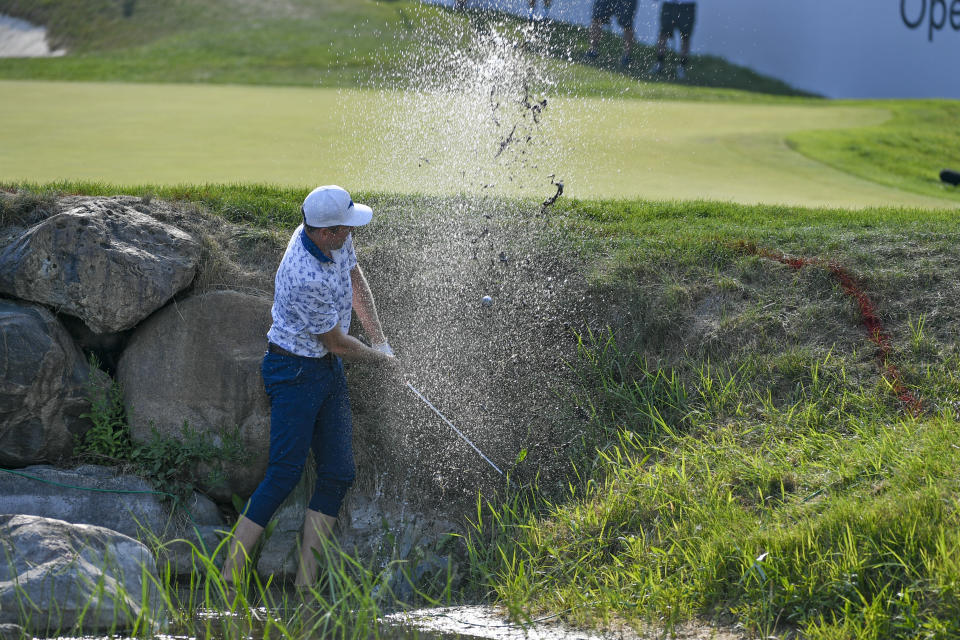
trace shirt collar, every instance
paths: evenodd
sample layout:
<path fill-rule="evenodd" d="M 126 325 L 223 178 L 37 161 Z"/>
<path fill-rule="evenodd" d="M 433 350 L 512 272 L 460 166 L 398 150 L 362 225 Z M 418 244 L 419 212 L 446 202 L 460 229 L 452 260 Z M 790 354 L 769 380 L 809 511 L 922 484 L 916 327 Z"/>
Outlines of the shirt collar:
<path fill-rule="evenodd" d="M 333 262 L 333 260 L 325 255 L 309 237 L 306 232 L 305 228 L 301 227 L 300 239 L 303 246 L 309 253 L 321 262 Z"/>

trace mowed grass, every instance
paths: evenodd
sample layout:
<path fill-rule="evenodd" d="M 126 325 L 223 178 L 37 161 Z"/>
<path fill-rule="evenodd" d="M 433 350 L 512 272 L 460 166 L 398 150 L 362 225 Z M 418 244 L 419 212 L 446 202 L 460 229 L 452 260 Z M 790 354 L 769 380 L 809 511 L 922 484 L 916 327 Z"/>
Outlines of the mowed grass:
<path fill-rule="evenodd" d="M 803 117 L 799 127 L 769 131 L 756 138 L 750 125 L 732 137 L 710 135 L 711 113 L 698 112 L 681 122 L 682 105 L 673 124 L 664 119 L 640 134 L 628 127 L 626 138 L 643 145 L 621 154 L 619 139 L 603 132 L 623 129 L 616 107 L 609 115 L 589 111 L 593 143 L 583 135 L 573 144 L 568 172 L 570 189 L 580 182 L 576 195 L 734 199 L 738 201 L 861 206 L 892 204 L 937 206 L 934 201 L 907 198 L 892 191 L 866 186 L 863 181 L 960 203 L 960 190 L 939 183 L 939 170 L 960 167 L 960 132 L 955 101 L 890 101 L 838 104 L 810 98 L 779 82 L 709 56 L 695 56 L 688 82 L 657 81 L 644 75 L 653 48 L 641 42 L 630 69 L 616 67 L 621 41 L 605 33 L 598 64 L 579 64 L 588 39 L 585 28 L 553 22 L 537 29 L 538 51 L 557 79 L 556 96 L 625 99 L 662 102 L 665 113 L 676 100 L 742 105 L 769 104 L 834 108 L 862 107 L 891 113 L 890 119 L 826 117 L 821 128 Z M 0 78 L 19 79 L 266 85 L 337 88 L 398 88 L 410 84 L 406 59 L 428 39 L 463 40 L 466 33 L 522 33 L 525 23 L 508 15 L 479 11 L 463 14 L 415 2 L 276 0 L 254 3 L 243 0 L 172 1 L 165 4 L 92 0 L 64 3 L 51 0 L 0 0 L 0 10 L 48 25 L 52 41 L 73 51 L 61 59 L 0 59 Z M 53 178 L 104 179 L 113 182 L 166 181 L 165 177 L 55 173 L 51 170 L 29 176 L 17 172 L 4 177 L 46 180 Z M 600 178 L 611 189 L 601 192 L 596 176 L 578 170 L 608 160 L 616 167 Z M 35 103 L 6 90 L 2 102 L 32 109 Z M 363 186 L 394 189 L 394 183 L 410 184 L 412 176 L 406 175 Z M 823 172 L 818 162 L 861 179 L 848 182 Z M 293 178 L 271 179 L 269 169 L 252 179 L 285 184 Z M 728 153 L 754 155 L 761 167 L 750 161 L 732 161 Z M 613 152 L 597 159 L 593 149 L 604 149 L 613 137 Z M 535 186 L 515 193 L 544 193 L 542 175 Z M 239 179 L 222 170 L 210 179 L 217 181 Z M 641 123 L 633 112 L 624 114 L 631 125 Z M 281 124 L 287 113 L 281 106 L 274 121 Z M 342 169 L 337 175 L 358 175 L 356 168 Z M 790 156 L 786 148 L 801 152 L 808 160 Z M 56 114 L 68 127 L 70 115 Z M 622 172 L 636 163 L 636 173 Z M 321 149 L 338 143 L 324 140 Z M 316 170 L 330 175 L 322 164 Z"/>
<path fill-rule="evenodd" d="M 0 77 L 82 81 L 259 84 L 294 86 L 360 86 L 376 69 L 387 70 L 398 63 L 403 47 L 412 46 L 414 20 L 421 31 L 424 19 L 437 19 L 440 11 L 409 2 L 393 3 L 326 1 L 318 3 L 254 3 L 214 0 L 207 2 L 137 3 L 133 16 L 124 19 L 118 1 L 89 9 L 92 3 L 44 3 L 21 12 L 47 23 L 52 20 L 50 38 L 68 47 L 72 54 L 59 59 L 0 59 Z"/>
<path fill-rule="evenodd" d="M 367 190 L 435 194 L 484 190 L 509 196 L 545 197 L 553 194 L 549 174 L 564 182 L 567 196 L 586 198 L 708 199 L 740 202 L 843 207 L 883 206 L 950 207 L 953 203 L 886 187 L 806 159 L 788 148 L 783 139 L 798 132 L 883 123 L 889 116 L 885 109 L 811 104 L 752 104 L 559 98 L 551 101 L 521 164 L 496 153 L 504 132 L 493 130 L 486 138 L 476 132 L 489 123 L 486 116 L 454 101 L 436 110 L 436 98 L 391 91 L 260 87 L 27 82 L 2 81 L 3 94 L 17 99 L 0 101 L 0 145 L 9 151 L 0 157 L 0 174 L 5 180 L 40 182 L 67 180 L 157 184 L 254 183 L 304 187 L 317 183 L 337 183 Z"/>
<path fill-rule="evenodd" d="M 788 142 L 792 148 L 812 158 L 863 178 L 893 187 L 936 196 L 960 197 L 960 189 L 939 180 L 939 171 L 945 168 L 960 172 L 960 101 L 928 100 L 862 102 L 855 103 L 862 106 L 874 106 L 888 109 L 893 116 L 881 123 L 866 124 L 846 130 L 808 131 L 788 135 Z"/>
<path fill-rule="evenodd" d="M 96 81 L 255 84 L 311 86 L 367 87 L 404 66 L 403 58 L 421 47 L 424 40 L 460 39 L 464 31 L 519 30 L 526 24 L 515 16 L 493 11 L 457 12 L 412 0 L 263 0 L 257 3 L 246 0 L 170 0 L 161 4 L 134 0 L 79 0 L 67 4 L 58 0 L 0 0 L 0 12 L 20 16 L 48 26 L 51 43 L 68 48 L 74 54 L 60 59 L 0 60 L 0 78 Z M 781 82 L 711 56 L 696 56 L 689 82 L 680 85 L 636 81 L 646 70 L 654 56 L 653 47 L 639 42 L 632 66 L 622 70 L 617 63 L 622 44 L 616 36 L 605 33 L 600 44 L 601 58 L 567 77 L 563 90 L 579 95 L 642 94 L 650 87 L 661 87 L 666 95 L 690 95 L 722 99 L 743 91 L 755 92 L 757 98 L 807 95 Z M 561 22 L 546 22 L 537 29 L 540 53 L 558 61 L 580 58 L 590 44 L 587 28 Z"/>

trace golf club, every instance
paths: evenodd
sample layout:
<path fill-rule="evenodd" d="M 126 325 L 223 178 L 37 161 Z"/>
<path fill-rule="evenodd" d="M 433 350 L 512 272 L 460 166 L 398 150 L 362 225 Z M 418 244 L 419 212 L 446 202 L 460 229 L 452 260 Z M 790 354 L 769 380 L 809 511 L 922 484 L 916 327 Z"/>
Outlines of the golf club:
<path fill-rule="evenodd" d="M 488 464 L 502 476 L 505 475 L 492 461 L 457 428 L 425 397 L 407 380 L 406 386 L 450 427 L 454 430 L 456 434 L 478 453 Z"/>

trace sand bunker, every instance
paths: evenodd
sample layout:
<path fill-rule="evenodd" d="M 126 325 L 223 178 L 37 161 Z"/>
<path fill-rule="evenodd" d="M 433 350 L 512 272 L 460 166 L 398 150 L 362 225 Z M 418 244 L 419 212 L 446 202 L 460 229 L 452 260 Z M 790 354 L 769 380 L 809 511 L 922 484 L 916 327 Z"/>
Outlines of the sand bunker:
<path fill-rule="evenodd" d="M 46 29 L 32 24 L 23 20 L 0 14 L 0 57 L 52 57 L 65 55 L 66 51 L 62 49 L 52 50 L 48 44 L 46 37 Z"/>

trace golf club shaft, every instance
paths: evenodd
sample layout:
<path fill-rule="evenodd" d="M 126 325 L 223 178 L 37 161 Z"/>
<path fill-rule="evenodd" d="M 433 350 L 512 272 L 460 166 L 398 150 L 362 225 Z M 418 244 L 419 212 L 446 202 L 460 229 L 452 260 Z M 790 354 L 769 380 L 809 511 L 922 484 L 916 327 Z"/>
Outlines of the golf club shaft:
<path fill-rule="evenodd" d="M 501 475 L 504 475 L 502 471 L 475 445 L 458 429 L 424 396 L 409 382 L 406 382 L 406 386 L 431 409 L 469 445 L 495 470 Z"/>

